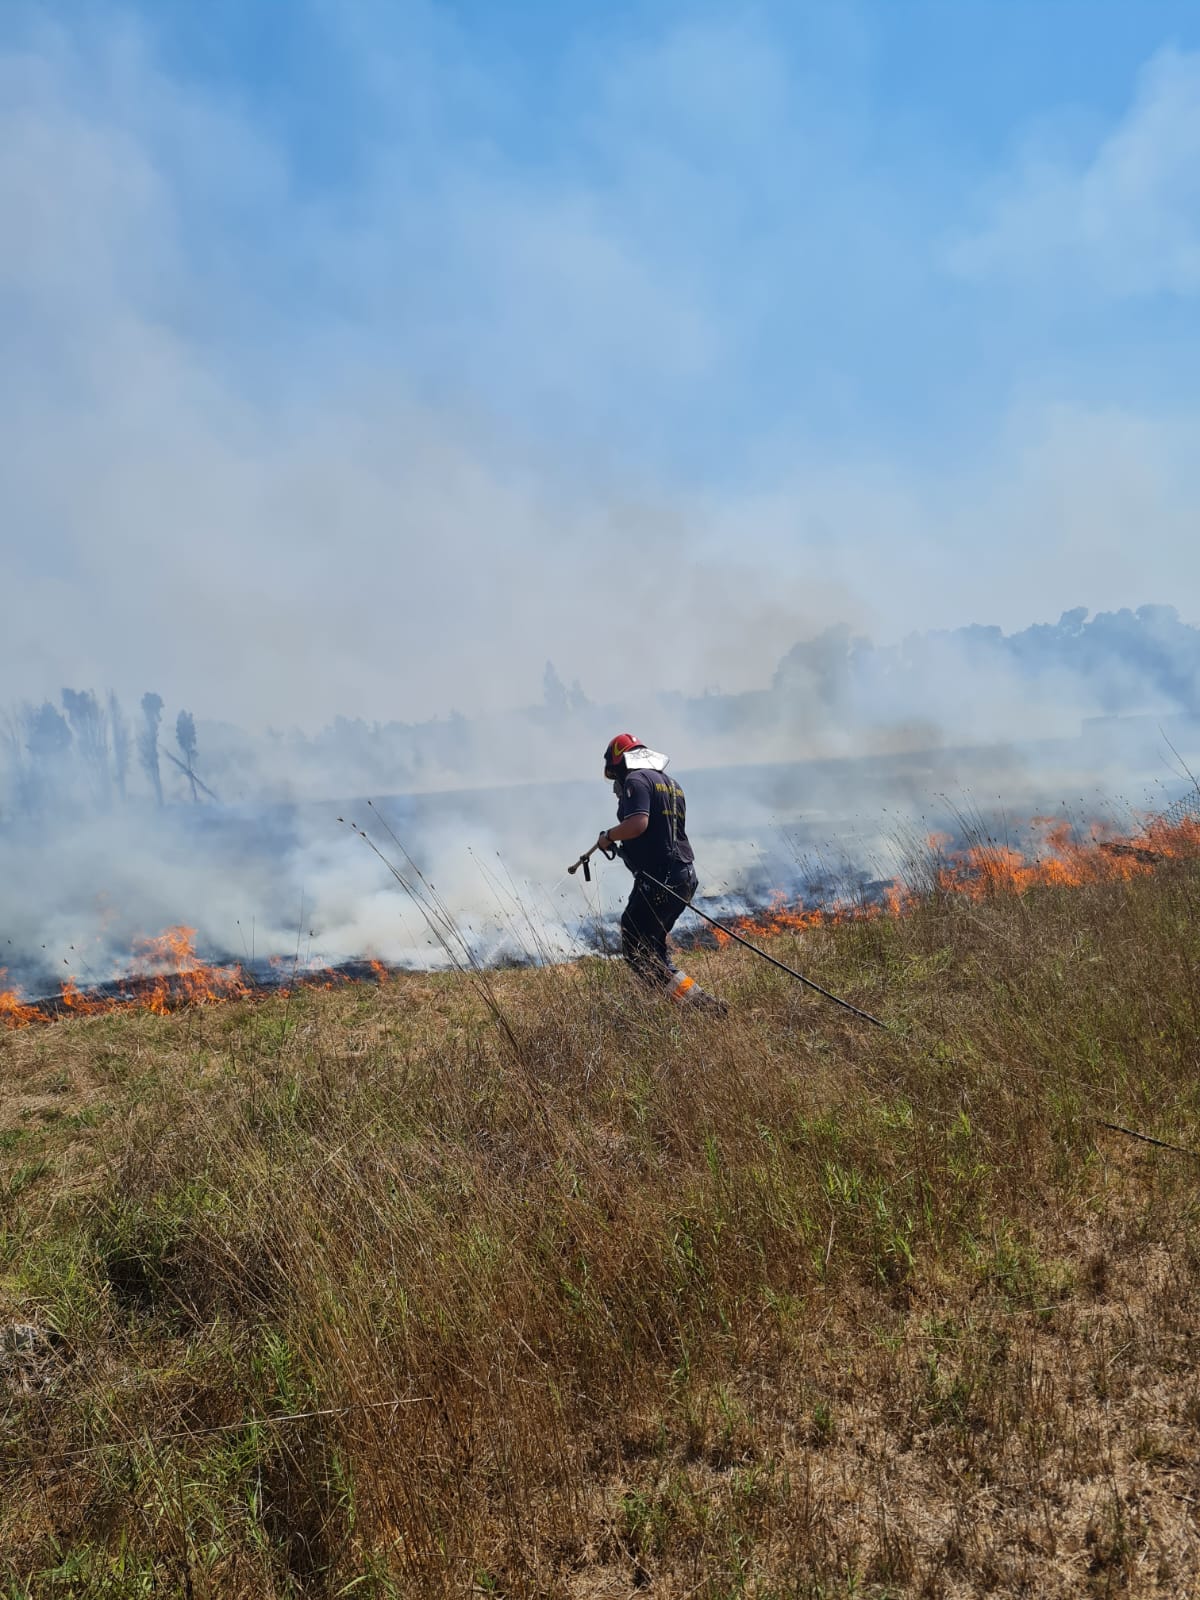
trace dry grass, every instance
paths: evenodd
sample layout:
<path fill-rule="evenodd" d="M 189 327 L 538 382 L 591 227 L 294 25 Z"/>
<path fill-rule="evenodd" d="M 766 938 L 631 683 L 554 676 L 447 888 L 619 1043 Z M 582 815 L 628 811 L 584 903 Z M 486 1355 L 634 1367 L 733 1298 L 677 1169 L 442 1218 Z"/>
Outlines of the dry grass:
<path fill-rule="evenodd" d="M 734 1004 L 730 1019 L 688 1018 L 642 1002 L 612 962 L 493 975 L 488 994 L 456 974 L 174 1015 L 105 1017 L 0 1036 L 0 1324 L 32 1327 L 0 1355 L 0 1572 L 4 1595 L 708 1596 L 1186 1595 L 1199 1585 L 1200 1162 L 1100 1130 L 1098 1116 L 1200 1149 L 1198 872 L 1178 863 L 1151 878 L 974 903 L 939 897 L 906 918 L 811 932 L 776 949 L 897 1028 L 870 1031 L 739 950 L 689 958 L 700 977 Z"/>

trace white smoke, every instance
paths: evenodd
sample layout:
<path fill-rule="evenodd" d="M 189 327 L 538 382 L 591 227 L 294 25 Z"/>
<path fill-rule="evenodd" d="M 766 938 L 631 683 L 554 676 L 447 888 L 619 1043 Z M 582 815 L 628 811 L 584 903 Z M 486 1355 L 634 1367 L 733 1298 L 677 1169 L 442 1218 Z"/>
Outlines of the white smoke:
<path fill-rule="evenodd" d="M 277 104 L 191 69 L 155 26 L 109 6 L 56 26 L 41 7 L 13 5 L 0 24 L 0 328 L 5 620 L 0 639 L 0 702 L 16 715 L 1 746 L 0 863 L 10 948 L 60 963 L 72 944 L 111 964 L 133 934 L 193 922 L 210 948 L 238 955 L 247 919 L 264 949 L 421 951 L 427 937 L 332 818 L 356 797 L 527 784 L 468 812 L 445 801 L 398 830 L 467 919 L 489 899 L 472 860 L 502 856 L 522 895 L 543 895 L 611 813 L 598 751 L 622 727 L 670 750 L 681 777 L 724 764 L 942 751 L 922 764 L 796 772 L 777 789 L 748 776 L 699 785 L 695 825 L 725 877 L 789 827 L 844 826 L 867 805 L 913 807 L 984 770 L 950 755 L 961 743 L 1000 742 L 1012 792 L 1131 771 L 1098 732 L 1085 753 L 1028 749 L 1030 738 L 1075 739 L 1082 718 L 1117 710 L 1162 718 L 1196 703 L 1118 640 L 1090 677 L 1049 658 L 1036 670 L 960 638 L 921 644 L 928 631 L 973 617 L 1012 630 L 1080 604 L 1101 609 L 1195 596 L 1200 560 L 1192 526 L 1200 485 L 1200 418 L 1187 390 L 1132 389 L 1042 361 L 1034 327 L 1002 300 L 1014 281 L 1077 278 L 1098 235 L 1110 320 L 1128 294 L 1187 293 L 1189 169 L 1169 155 L 1188 123 L 1194 57 L 1163 54 L 1083 168 L 1042 180 L 1022 169 L 948 231 L 904 205 L 862 149 L 858 24 L 805 22 L 812 51 L 784 45 L 765 14 L 670 21 L 562 63 L 552 160 L 529 158 L 491 64 L 446 12 L 348 2 L 296 9 L 295 27 L 317 29 L 331 113 L 301 149 Z M 183 709 L 197 717 L 198 771 L 227 808 L 216 821 L 164 758 L 161 813 L 133 759 L 127 805 L 96 810 L 75 768 L 31 757 L 22 708 L 59 703 L 64 686 L 118 696 L 132 725 L 146 689 L 164 697 L 163 748 Z M 970 293 L 979 322 L 1024 330 L 1007 365 L 983 339 L 956 347 L 940 418 L 971 410 L 976 426 L 922 436 L 898 419 L 935 372 L 948 292 Z M 581 689 L 562 715 L 532 712 L 547 660 Z M 1047 193 L 1067 200 L 1038 271 L 1021 266 Z M 1168 243 L 1165 277 L 1126 259 Z M 843 660 L 864 635 L 880 642 L 872 661 Z M 1114 197 L 1140 227 L 1116 239 Z M 893 401 L 885 428 L 873 386 L 887 378 Z M 338 143 L 343 107 L 357 116 L 355 139 Z"/>

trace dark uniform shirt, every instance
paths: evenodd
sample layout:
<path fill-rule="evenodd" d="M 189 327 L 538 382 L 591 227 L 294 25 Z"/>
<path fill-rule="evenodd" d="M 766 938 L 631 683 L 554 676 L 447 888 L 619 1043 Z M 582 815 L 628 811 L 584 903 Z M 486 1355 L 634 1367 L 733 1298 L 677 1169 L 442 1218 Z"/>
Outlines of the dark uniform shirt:
<path fill-rule="evenodd" d="M 677 867 L 693 864 L 694 856 L 685 831 L 686 803 L 682 787 L 664 773 L 651 770 L 633 770 L 624 779 L 618 805 L 618 820 L 623 821 L 632 816 L 647 815 L 649 820 L 646 830 L 638 837 L 625 841 L 622 847 L 622 858 L 633 873 L 645 872 L 658 879 L 667 879 Z"/>

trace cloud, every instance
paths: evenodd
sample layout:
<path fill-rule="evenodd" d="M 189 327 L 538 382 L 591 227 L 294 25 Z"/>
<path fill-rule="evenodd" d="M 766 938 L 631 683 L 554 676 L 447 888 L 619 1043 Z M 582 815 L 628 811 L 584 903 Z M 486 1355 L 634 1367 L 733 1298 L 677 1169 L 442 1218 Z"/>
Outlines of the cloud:
<path fill-rule="evenodd" d="M 1166 47 L 1146 63 L 1139 75 L 1132 103 L 1122 119 L 1083 162 L 1068 163 L 1034 145 L 1024 151 L 1016 170 L 994 185 L 982 224 L 953 243 L 949 257 L 951 267 L 965 278 L 1023 283 L 1049 279 L 1065 294 L 1083 293 L 1113 299 L 1159 295 L 1191 296 L 1200 291 L 1200 55 Z"/>

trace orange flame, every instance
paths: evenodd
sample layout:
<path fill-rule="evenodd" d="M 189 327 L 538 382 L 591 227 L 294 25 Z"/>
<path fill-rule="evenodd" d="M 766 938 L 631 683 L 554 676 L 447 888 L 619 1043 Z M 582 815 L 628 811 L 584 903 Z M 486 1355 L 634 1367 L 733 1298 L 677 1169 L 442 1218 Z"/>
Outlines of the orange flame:
<path fill-rule="evenodd" d="M 36 1009 L 23 1003 L 15 990 L 0 988 L 0 1023 L 8 1027 L 21 1027 L 41 1019 Z M 0 984 L 7 976 L 6 969 L 0 969 Z"/>
<path fill-rule="evenodd" d="M 1094 823 L 1081 840 L 1069 824 L 1052 818 L 1033 818 L 1036 847 L 1031 855 L 989 840 L 954 851 L 947 835 L 929 836 L 934 891 L 979 901 L 998 894 L 1023 894 L 1033 889 L 1128 880 L 1146 874 L 1166 862 L 1200 857 L 1200 818 L 1190 816 L 1174 822 L 1154 819 L 1137 835 L 1122 836 Z M 0 988 L 0 1026 L 18 1028 L 68 1015 L 97 1015 L 133 1006 L 163 1014 L 180 1006 L 209 1004 L 254 995 L 256 985 L 241 967 L 203 963 L 195 949 L 195 929 L 180 926 L 135 943 L 133 969 L 119 987 L 102 993 L 82 990 L 74 978 L 66 978 L 55 1001 L 31 1006 L 13 989 Z M 736 918 L 730 925 L 736 933 L 766 935 L 903 915 L 924 897 L 920 892 L 895 881 L 884 888 L 882 899 L 806 907 L 778 892 L 765 912 Z M 295 987 L 333 988 L 349 980 L 344 973 L 324 969 L 293 974 L 293 983 L 270 991 L 285 996 Z M 366 963 L 376 982 L 383 983 L 391 971 L 373 958 Z M 717 944 L 729 944 L 728 934 L 718 930 Z M 279 971 L 288 964 L 282 957 L 270 962 Z M 0 968 L 0 985 L 7 974 Z"/>
<path fill-rule="evenodd" d="M 1186 817 L 1176 822 L 1152 821 L 1136 836 L 1122 836 L 1093 823 L 1083 839 L 1076 836 L 1071 824 L 1055 818 L 1034 818 L 1031 823 L 1036 845 L 1031 855 L 989 839 L 955 851 L 947 834 L 931 834 L 928 838 L 934 891 L 978 901 L 1000 894 L 1021 894 L 1042 887 L 1077 887 L 1094 883 L 1124 881 L 1146 874 L 1165 862 L 1200 857 L 1200 818 Z M 790 904 L 777 895 L 767 911 L 739 918 L 729 924 L 735 933 L 766 935 L 905 914 L 921 897 L 920 893 L 894 882 L 885 888 L 881 901 L 844 903 L 807 909 L 799 900 Z M 728 936 L 717 931 L 717 944 L 729 944 Z"/>
<path fill-rule="evenodd" d="M 142 1003 L 160 1014 L 182 1004 L 204 1004 L 245 996 L 250 989 L 239 966 L 220 967 L 206 964 L 195 954 L 195 929 L 179 925 L 154 938 L 139 940 L 135 946 L 134 980 L 148 986 Z"/>
<path fill-rule="evenodd" d="M 83 990 L 74 977 L 65 978 L 55 999 L 35 1005 L 24 1002 L 16 990 L 0 990 L 0 1025 L 12 1028 L 53 1021 L 57 1016 L 92 1016 L 132 1007 L 162 1015 L 184 1006 L 211 1004 L 251 996 L 257 991 L 253 980 L 238 964 L 225 966 L 203 962 L 195 950 L 195 929 L 178 925 L 155 937 L 135 941 L 131 970 L 120 984 L 100 992 Z M 326 968 L 297 972 L 294 962 L 289 984 L 269 987 L 269 993 L 285 997 L 295 988 L 332 989 L 349 980 L 342 973 Z M 383 963 L 372 959 L 367 964 L 376 982 L 382 983 L 390 971 Z M 282 958 L 273 958 L 270 964 L 279 972 L 290 964 Z M 0 982 L 6 975 L 0 968 Z"/>
<path fill-rule="evenodd" d="M 1128 880 L 1150 872 L 1164 862 L 1200 855 L 1200 820 L 1188 817 L 1173 823 L 1153 821 L 1136 838 L 1113 834 L 1097 823 L 1091 826 L 1085 839 L 1076 838 L 1070 824 L 1053 818 L 1033 818 L 1038 845 L 1030 859 L 1011 847 L 989 841 L 955 852 L 935 851 L 935 881 L 937 889 L 979 900 L 998 893 L 1023 893 L 1038 887 L 1079 887 L 1087 884 Z"/>

